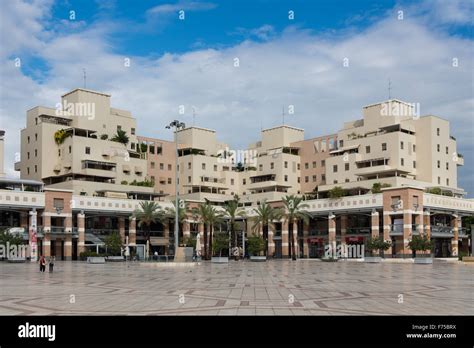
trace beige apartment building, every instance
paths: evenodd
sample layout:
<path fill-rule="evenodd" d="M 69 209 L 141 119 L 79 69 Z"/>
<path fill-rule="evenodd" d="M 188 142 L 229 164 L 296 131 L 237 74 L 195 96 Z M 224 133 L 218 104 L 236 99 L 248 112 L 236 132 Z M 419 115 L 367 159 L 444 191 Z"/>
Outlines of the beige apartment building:
<path fill-rule="evenodd" d="M 469 243 L 466 226 L 462 226 L 461 217 L 474 215 L 474 200 L 464 198 L 465 192 L 457 186 L 457 167 L 464 165 L 464 159 L 457 151 L 448 121 L 434 115 L 420 116 L 413 105 L 395 99 L 363 107 L 360 119 L 345 123 L 338 133 L 306 139 L 302 129 L 285 125 L 262 130 L 259 140 L 244 149 L 235 149 L 218 140 L 215 130 L 192 126 L 177 132 L 178 154 L 174 142 L 137 135 L 137 122 L 130 112 L 110 107 L 111 95 L 83 89 L 76 89 L 63 95 L 57 108 L 36 107 L 28 111 L 26 128 L 21 131 L 21 160 L 14 165 L 20 171 L 21 179 L 0 178 L 0 227 L 22 232 L 26 243 L 38 245 L 39 254 L 59 256 L 63 259 L 77 259 L 81 251 L 103 248 L 103 237 L 117 230 L 125 244 L 143 251 L 144 240 L 143 231 L 132 214 L 142 200 L 156 200 L 161 208 L 170 207 L 175 197 L 175 168 L 178 172 L 179 196 L 193 206 L 207 200 L 218 207 L 238 195 L 246 216 L 239 221 L 239 244 L 254 232 L 251 228 L 255 207 L 265 200 L 273 206 L 281 206 L 283 197 L 289 194 L 304 195 L 311 218 L 309 224 L 297 223 L 294 228 L 298 257 L 323 257 L 326 244 L 366 244 L 370 237 L 380 237 L 393 243 L 387 253 L 393 257 L 406 257 L 412 255 L 407 244 L 413 236 L 424 234 L 436 242 L 433 253 L 437 257 L 449 257 L 468 251 Z M 289 256 L 288 223 L 282 218 L 269 233 L 269 257 L 282 258 Z M 153 238 L 150 246 L 161 253 L 172 253 L 173 234 L 169 223 L 156 222 L 151 227 Z M 183 227 L 183 236 L 203 234 L 203 224 L 189 215 Z M 338 185 L 347 192 L 344 197 L 329 198 L 329 192 Z M 110 141 L 120 130 L 128 135 L 128 142 Z M 386 184 L 381 191 L 372 192 L 374 183 Z M 444 193 L 435 195 L 434 188 Z M 3 132 L 0 143 L 3 148 Z"/>

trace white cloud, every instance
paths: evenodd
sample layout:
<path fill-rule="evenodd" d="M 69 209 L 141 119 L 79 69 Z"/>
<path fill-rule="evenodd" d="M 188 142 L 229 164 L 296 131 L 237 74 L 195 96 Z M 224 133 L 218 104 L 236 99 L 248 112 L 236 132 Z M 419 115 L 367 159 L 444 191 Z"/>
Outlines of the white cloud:
<path fill-rule="evenodd" d="M 148 15 L 159 15 L 172 13 L 176 13 L 181 10 L 188 11 L 202 11 L 214 9 L 217 5 L 213 3 L 207 2 L 182 1 L 181 1 L 173 4 L 166 4 L 158 5 L 154 7 L 149 9 L 147 12 Z"/>
<path fill-rule="evenodd" d="M 114 28 L 103 29 L 96 25 L 78 32 L 42 39 L 45 35 L 42 26 L 31 25 L 31 36 L 38 38 L 31 48 L 49 63 L 50 69 L 47 81 L 41 84 L 25 76 L 9 62 L 0 65 L 1 86 L 0 127 L 7 130 L 7 168 L 12 175 L 14 153 L 19 151 L 19 128 L 24 126 L 26 110 L 36 105 L 54 105 L 63 92 L 82 85 L 82 68 L 87 67 L 89 88 L 111 93 L 113 106 L 130 110 L 138 120 L 138 132 L 143 135 L 172 139 L 163 126 L 178 116 L 178 105 L 186 105 L 186 114 L 181 120 L 192 124 L 192 106 L 196 107 L 196 124 L 216 129 L 220 139 L 235 147 L 241 148 L 258 139 L 261 127 L 269 127 L 281 123 L 282 107 L 295 106 L 295 115 L 286 117 L 287 123 L 304 128 L 307 137 L 337 132 L 344 122 L 359 117 L 363 105 L 386 99 L 388 77 L 393 81 L 392 96 L 412 102 L 420 102 L 422 114 L 435 114 L 451 120 L 451 133 L 458 138 L 459 151 L 465 154 L 466 164 L 462 169 L 460 185 L 474 194 L 474 180 L 473 159 L 466 156 L 474 151 L 472 139 L 473 132 L 472 59 L 471 54 L 472 40 L 449 36 L 427 25 L 427 21 L 416 18 L 406 18 L 401 22 L 391 15 L 361 32 L 333 33 L 317 33 L 291 26 L 277 36 L 269 25 L 254 30 L 252 35 L 266 35 L 263 43 L 246 40 L 235 46 L 219 49 L 199 49 L 182 54 L 166 54 L 158 58 L 119 55 L 109 44 L 106 33 Z M 47 18 L 46 11 L 31 10 L 27 24 L 41 20 L 40 12 Z M 123 61 L 125 57 L 131 58 L 131 68 L 124 67 Z M 11 53 L 20 48 L 13 43 L 8 43 Z M 451 66 L 454 56 L 459 60 L 459 67 Z M 349 67 L 345 68 L 342 63 L 346 56 L 349 60 Z M 240 66 L 234 67 L 234 58 L 239 58 Z M 9 33 L 17 30 L 16 26 L 8 29 Z M 12 32 L 12 37 L 26 34 Z M 159 11 L 172 11 L 169 6 Z"/>

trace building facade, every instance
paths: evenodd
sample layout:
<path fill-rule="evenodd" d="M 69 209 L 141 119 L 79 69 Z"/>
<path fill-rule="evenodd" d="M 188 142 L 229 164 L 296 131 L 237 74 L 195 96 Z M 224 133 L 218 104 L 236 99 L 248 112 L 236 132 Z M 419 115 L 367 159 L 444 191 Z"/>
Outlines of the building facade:
<path fill-rule="evenodd" d="M 21 160 L 14 164 L 22 179 L 0 178 L 0 228 L 18 234 L 39 254 L 75 261 L 84 250 L 103 250 L 105 236 L 118 232 L 123 242 L 143 256 L 145 242 L 144 231 L 133 216 L 133 212 L 140 207 L 140 202 L 154 200 L 162 209 L 171 208 L 175 195 L 175 170 L 177 170 L 179 197 L 193 207 L 208 200 L 220 210 L 226 202 L 237 196 L 246 216 L 238 219 L 237 229 L 242 247 L 246 237 L 255 232 L 252 228 L 256 207 L 265 201 L 276 207 L 282 207 L 282 198 L 287 195 L 304 196 L 311 218 L 308 224 L 299 222 L 293 226 L 297 257 L 323 258 L 327 244 L 365 245 L 370 238 L 380 237 L 392 244 L 387 254 L 393 257 L 410 257 L 409 242 L 414 235 L 425 235 L 434 241 L 433 254 L 437 257 L 452 257 L 469 251 L 468 230 L 461 225 L 462 217 L 474 215 L 474 200 L 464 198 L 465 192 L 457 186 L 457 168 L 465 163 L 462 155 L 457 153 L 456 142 L 450 131 L 449 122 L 436 116 L 420 116 L 415 113 L 412 105 L 394 99 L 362 108 L 362 119 L 346 123 L 338 133 L 305 139 L 303 129 L 284 125 L 262 130 L 260 140 L 239 151 L 218 141 L 215 130 L 192 126 L 177 131 L 178 152 L 174 142 L 138 135 L 136 121 L 129 112 L 110 107 L 110 95 L 83 89 L 76 89 L 62 96 L 62 102 L 54 108 L 36 107 L 27 112 L 27 125 L 21 132 Z M 173 228 L 170 221 L 157 221 L 150 226 L 151 248 L 162 254 L 173 254 L 174 246 Z M 269 233 L 269 257 L 282 258 L 290 256 L 288 223 L 283 219 L 274 223 L 275 227 Z M 204 224 L 189 213 L 183 224 L 181 238 L 204 233 Z"/>

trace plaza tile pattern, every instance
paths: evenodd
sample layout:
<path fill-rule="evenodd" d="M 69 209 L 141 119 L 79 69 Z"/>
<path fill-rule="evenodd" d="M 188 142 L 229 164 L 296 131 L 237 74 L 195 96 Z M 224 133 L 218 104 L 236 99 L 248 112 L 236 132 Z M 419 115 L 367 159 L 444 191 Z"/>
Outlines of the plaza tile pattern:
<path fill-rule="evenodd" d="M 94 265 L 78 262 L 57 262 L 54 273 L 39 273 L 37 264 L 18 264 L 0 263 L 0 315 L 420 315 L 474 315 L 474 265 L 436 263 L 432 265 L 397 264 L 371 264 L 346 262 L 326 263 L 312 260 L 282 261 L 260 263 L 230 261 L 228 265 L 203 263 L 194 267 L 144 267 L 138 263 L 117 263 Z"/>

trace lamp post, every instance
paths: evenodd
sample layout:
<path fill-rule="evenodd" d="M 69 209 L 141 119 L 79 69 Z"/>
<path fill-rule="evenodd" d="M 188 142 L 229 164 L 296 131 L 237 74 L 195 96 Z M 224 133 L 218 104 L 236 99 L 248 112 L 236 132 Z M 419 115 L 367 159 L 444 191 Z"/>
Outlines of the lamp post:
<path fill-rule="evenodd" d="M 175 237 L 175 243 L 174 252 L 175 260 L 176 262 L 177 249 L 179 245 L 179 224 L 178 220 L 179 216 L 178 212 L 179 210 L 178 174 L 178 148 L 177 135 L 177 131 L 185 128 L 185 123 L 181 122 L 177 120 L 173 120 L 170 124 L 166 126 L 166 129 L 174 128 L 175 152 L 176 150 L 175 171 L 175 227 L 174 231 Z"/>

